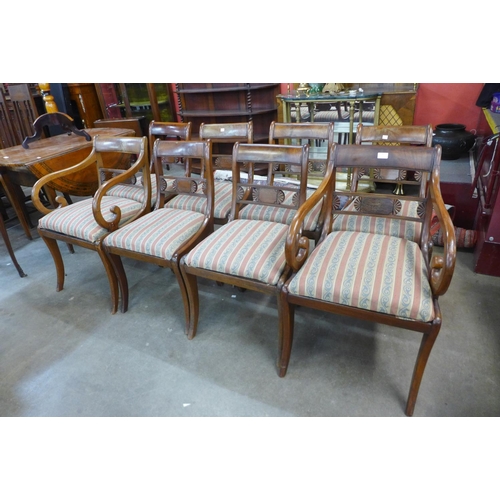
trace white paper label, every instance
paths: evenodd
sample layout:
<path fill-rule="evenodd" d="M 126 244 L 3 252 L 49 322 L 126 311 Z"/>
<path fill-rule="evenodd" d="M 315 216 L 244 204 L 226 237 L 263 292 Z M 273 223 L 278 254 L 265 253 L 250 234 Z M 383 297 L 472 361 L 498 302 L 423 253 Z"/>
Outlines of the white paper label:
<path fill-rule="evenodd" d="M 388 135 L 382 135 L 382 139 L 387 140 L 388 140 Z"/>
<path fill-rule="evenodd" d="M 377 158 L 380 159 L 388 159 L 389 153 L 387 152 L 380 152 L 377 154 Z"/>

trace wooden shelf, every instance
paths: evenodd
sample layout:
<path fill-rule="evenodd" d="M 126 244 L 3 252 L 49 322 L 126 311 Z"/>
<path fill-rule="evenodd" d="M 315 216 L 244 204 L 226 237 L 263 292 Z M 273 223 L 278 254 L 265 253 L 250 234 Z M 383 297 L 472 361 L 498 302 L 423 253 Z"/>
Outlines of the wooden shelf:
<path fill-rule="evenodd" d="M 276 86 L 276 84 L 239 84 L 235 86 L 213 87 L 185 88 L 176 90 L 176 93 L 181 94 L 209 93 L 226 92 L 248 90 L 255 90 L 268 88 L 272 88 Z M 213 84 L 216 85 L 224 85 L 222 84 Z M 188 84 L 182 84 L 185 85 L 190 85 Z M 192 84 L 195 85 L 200 85 L 198 84 Z"/>
<path fill-rule="evenodd" d="M 209 116 L 213 117 L 234 116 L 245 116 L 250 117 L 254 115 L 258 115 L 275 112 L 277 108 L 271 108 L 267 109 L 248 111 L 235 110 L 233 111 L 229 110 L 213 111 L 206 110 L 188 111 L 183 111 L 179 113 L 181 116 L 188 117 L 192 117 Z"/>
<path fill-rule="evenodd" d="M 179 115 L 183 121 L 191 121 L 193 125 L 193 134 L 197 134 L 201 123 L 225 123 L 247 121 L 253 122 L 255 140 L 267 139 L 271 122 L 277 120 L 278 106 L 276 97 L 280 92 L 280 83 L 177 83 L 175 92 L 178 99 Z"/>

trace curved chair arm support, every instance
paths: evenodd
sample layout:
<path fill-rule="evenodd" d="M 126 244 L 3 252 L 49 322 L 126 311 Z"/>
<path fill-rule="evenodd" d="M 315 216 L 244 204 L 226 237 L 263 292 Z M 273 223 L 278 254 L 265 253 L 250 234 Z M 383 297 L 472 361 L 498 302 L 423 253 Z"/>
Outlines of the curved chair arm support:
<path fill-rule="evenodd" d="M 54 209 L 46 207 L 40 200 L 40 191 L 45 185 L 54 180 L 80 171 L 85 169 L 92 165 L 94 165 L 96 160 L 94 148 L 89 156 L 81 162 L 72 166 L 46 175 L 40 178 L 33 186 L 31 195 L 32 201 L 36 208 L 45 215 L 51 212 Z M 63 197 L 59 196 L 55 200 L 62 206 L 67 205 L 67 201 Z"/>
<path fill-rule="evenodd" d="M 118 206 L 113 206 L 110 210 L 114 215 L 111 220 L 107 220 L 103 217 L 101 207 L 102 200 L 110 188 L 122 183 L 142 170 L 143 186 L 145 195 L 140 210 L 129 222 L 131 222 L 141 216 L 150 211 L 151 203 L 152 189 L 151 184 L 150 167 L 146 148 L 142 148 L 140 153 L 136 161 L 131 167 L 120 174 L 110 179 L 101 185 L 94 195 L 92 205 L 93 214 L 96 221 L 100 226 L 111 232 L 118 228 L 121 217 L 121 211 Z"/>
<path fill-rule="evenodd" d="M 301 268 L 307 257 L 309 252 L 309 239 L 301 234 L 304 220 L 308 213 L 312 209 L 324 198 L 323 202 L 330 208 L 332 203 L 335 175 L 332 161 L 334 154 L 335 145 L 332 145 L 328 157 L 327 165 L 324 178 L 316 190 L 297 211 L 290 224 L 286 240 L 285 253 L 287 263 L 295 273 Z M 331 223 L 331 210 L 328 211 L 324 224 L 324 231 Z"/>
<path fill-rule="evenodd" d="M 444 294 L 447 290 L 450 284 L 453 275 L 456 259 L 456 239 L 453 224 L 450 216 L 444 204 L 439 187 L 439 174 L 435 169 L 430 182 L 430 194 L 434 209 L 439 221 L 443 237 L 443 255 L 434 255 L 431 260 L 430 267 L 430 283 L 434 296 L 439 296 Z"/>

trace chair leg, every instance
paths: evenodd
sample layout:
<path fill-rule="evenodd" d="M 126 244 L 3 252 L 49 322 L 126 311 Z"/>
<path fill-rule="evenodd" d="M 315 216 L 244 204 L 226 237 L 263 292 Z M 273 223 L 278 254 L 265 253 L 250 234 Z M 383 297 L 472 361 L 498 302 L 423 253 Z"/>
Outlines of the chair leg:
<path fill-rule="evenodd" d="M 24 277 L 27 276 L 19 264 L 16 258 L 12 247 L 10 241 L 7 231 L 4 224 L 3 218 L 0 215 L 0 233 L 2 236 L 12 261 L 16 268 L 20 277 Z"/>
<path fill-rule="evenodd" d="M 47 246 L 53 258 L 56 269 L 57 282 L 56 291 L 60 291 L 63 290 L 64 284 L 64 275 L 65 277 L 64 268 L 64 263 L 60 251 L 57 240 L 47 237 L 42 234 L 39 234 Z"/>
<path fill-rule="evenodd" d="M 291 354 L 291 350 L 293 341 L 294 325 L 294 318 L 295 306 L 287 301 L 287 294 L 283 289 L 278 296 L 279 329 L 279 346 L 278 361 L 277 363 L 280 377 L 284 377 L 286 374 Z"/>
<path fill-rule="evenodd" d="M 186 325 L 189 325 L 190 321 L 190 311 L 189 307 L 190 301 L 185 281 L 185 278 L 181 272 L 180 267 L 178 263 L 174 263 L 174 265 L 172 269 L 177 279 L 181 293 L 182 298 L 184 306 L 185 320 Z M 188 333 L 188 338 L 192 339 L 194 337 L 194 333 L 191 337 Z"/>
<path fill-rule="evenodd" d="M 434 323 L 432 330 L 428 333 L 424 333 L 421 343 L 418 355 L 417 356 L 411 383 L 405 412 L 407 416 L 412 416 L 413 414 L 421 382 L 428 359 L 440 329 L 441 324 L 440 320 L 438 323 Z"/>
<path fill-rule="evenodd" d="M 119 299 L 118 286 L 118 280 L 113 266 L 108 256 L 100 244 L 99 244 L 96 249 L 101 258 L 103 264 L 107 275 L 110 287 L 112 306 L 112 314 L 115 314 L 117 312 Z"/>
<path fill-rule="evenodd" d="M 181 264 L 181 271 L 186 291 L 186 298 L 183 297 L 186 316 L 186 335 L 190 340 L 195 337 L 197 328 L 199 312 L 199 295 L 198 290 L 197 277 L 191 274 L 188 274 Z"/>
<path fill-rule="evenodd" d="M 121 312 L 124 313 L 128 311 L 129 295 L 128 281 L 121 257 L 118 255 L 107 252 L 107 255 L 111 263 L 117 279 L 121 297 Z M 118 308 L 118 296 L 116 299 L 116 303 L 113 304 L 113 308 L 117 310 Z"/>

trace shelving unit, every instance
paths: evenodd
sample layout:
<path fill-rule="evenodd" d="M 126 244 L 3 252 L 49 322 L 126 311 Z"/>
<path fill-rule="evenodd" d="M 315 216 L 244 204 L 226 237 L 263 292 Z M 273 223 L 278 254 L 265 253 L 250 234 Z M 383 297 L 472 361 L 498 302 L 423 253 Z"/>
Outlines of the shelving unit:
<path fill-rule="evenodd" d="M 201 123 L 228 123 L 246 121 L 253 121 L 255 142 L 267 142 L 271 122 L 277 119 L 277 111 L 278 107 L 276 97 L 280 91 L 280 83 L 176 83 L 176 88 L 179 110 L 179 115 L 184 122 L 191 121 L 193 125 L 193 135 L 197 135 Z"/>

